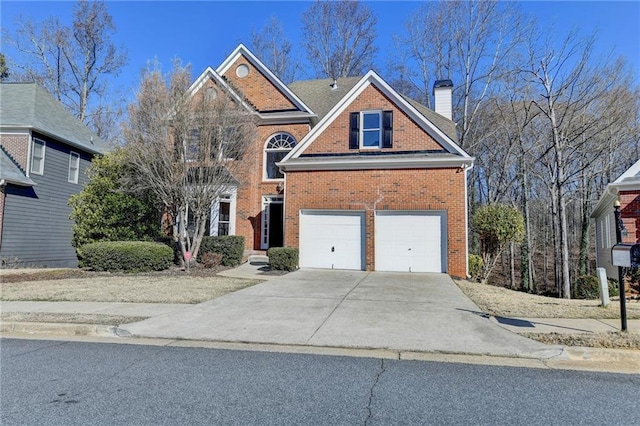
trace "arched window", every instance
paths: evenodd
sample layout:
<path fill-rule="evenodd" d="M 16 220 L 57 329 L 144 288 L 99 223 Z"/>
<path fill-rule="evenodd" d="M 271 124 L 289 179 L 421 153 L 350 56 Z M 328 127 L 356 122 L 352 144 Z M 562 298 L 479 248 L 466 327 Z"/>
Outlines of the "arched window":
<path fill-rule="evenodd" d="M 267 141 L 265 149 L 265 179 L 283 179 L 284 176 L 276 165 L 277 162 L 281 161 L 296 144 L 295 138 L 290 134 L 282 132 L 274 135 Z"/>

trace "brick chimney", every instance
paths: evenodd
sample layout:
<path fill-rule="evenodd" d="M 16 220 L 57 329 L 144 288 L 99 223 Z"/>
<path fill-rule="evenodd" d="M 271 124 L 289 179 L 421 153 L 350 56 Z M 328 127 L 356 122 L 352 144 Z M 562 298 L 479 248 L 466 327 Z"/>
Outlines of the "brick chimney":
<path fill-rule="evenodd" d="M 452 120 L 452 98 L 453 84 L 451 80 L 448 79 L 444 80 L 436 80 L 434 83 L 433 89 L 435 112 L 451 120 Z"/>

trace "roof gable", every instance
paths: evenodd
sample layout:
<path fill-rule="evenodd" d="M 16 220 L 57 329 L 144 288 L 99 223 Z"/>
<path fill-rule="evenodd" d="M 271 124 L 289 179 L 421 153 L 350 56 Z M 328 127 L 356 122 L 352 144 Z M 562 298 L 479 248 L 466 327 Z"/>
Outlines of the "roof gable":
<path fill-rule="evenodd" d="M 628 169 L 613 182 L 616 183 L 621 183 L 628 180 L 636 178 L 640 178 L 640 160 L 638 160 Z"/>
<path fill-rule="evenodd" d="M 429 135 L 448 153 L 467 159 L 472 160 L 470 156 L 456 144 L 452 138 L 435 125 L 411 103 L 398 93 L 373 71 L 369 71 L 366 75 L 359 80 L 348 92 L 324 117 L 311 131 L 281 162 L 285 163 L 292 159 L 299 158 L 312 143 L 369 87 L 373 86 L 378 90 Z"/>
<path fill-rule="evenodd" d="M 90 153 L 102 153 L 108 150 L 108 144 L 94 133 L 88 127 L 66 110 L 64 106 L 43 88 L 34 83 L 1 83 L 0 88 L 0 126 L 4 127 L 32 129 Z"/>
<path fill-rule="evenodd" d="M 224 90 L 237 102 L 245 108 L 248 112 L 257 113 L 256 109 L 243 98 L 223 77 L 210 67 L 207 67 L 194 82 L 190 87 L 187 92 L 190 97 L 192 97 L 203 87 L 204 87 L 209 80 L 213 80 L 216 85 Z"/>
<path fill-rule="evenodd" d="M 614 201 L 618 199 L 619 191 L 632 190 L 640 190 L 640 160 L 638 160 L 614 181 L 608 184 L 595 207 L 591 215 L 592 218 L 597 218 L 603 215 L 610 214 Z"/>
<path fill-rule="evenodd" d="M 248 62 L 265 77 L 272 86 L 296 109 L 309 114 L 313 114 L 312 110 L 292 91 L 267 67 L 250 51 L 241 43 L 223 62 L 216 70 L 219 75 L 224 76 L 236 62 L 244 58 Z"/>

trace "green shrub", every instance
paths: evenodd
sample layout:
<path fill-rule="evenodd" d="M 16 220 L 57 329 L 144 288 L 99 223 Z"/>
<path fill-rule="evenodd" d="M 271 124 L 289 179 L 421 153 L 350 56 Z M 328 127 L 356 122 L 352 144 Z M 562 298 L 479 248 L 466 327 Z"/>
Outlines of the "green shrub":
<path fill-rule="evenodd" d="M 144 272 L 164 270 L 170 267 L 173 262 L 173 250 L 165 244 L 140 241 L 103 241 L 83 245 L 78 251 L 81 267 L 86 267 L 98 271 Z"/>
<path fill-rule="evenodd" d="M 198 254 L 197 261 L 202 264 L 202 256 L 206 253 L 218 253 L 222 255 L 222 265 L 230 267 L 241 265 L 244 252 L 244 237 L 240 236 L 204 236 Z"/>
<path fill-rule="evenodd" d="M 613 279 L 608 279 L 609 296 L 614 297 L 619 296 L 619 289 L 617 280 Z"/>
<path fill-rule="evenodd" d="M 572 295 L 574 299 L 595 299 L 599 297 L 599 279 L 595 276 L 588 275 L 578 276 L 573 286 L 573 295 Z"/>
<path fill-rule="evenodd" d="M 584 275 L 577 278 L 576 282 L 574 283 L 572 297 L 575 299 L 598 299 L 600 296 L 600 287 L 599 280 L 596 276 Z M 619 295 L 619 291 L 617 281 L 608 279 L 609 297 L 614 297 Z"/>
<path fill-rule="evenodd" d="M 469 274 L 472 280 L 479 280 L 482 274 L 483 262 L 481 256 L 473 254 L 469 254 Z"/>
<path fill-rule="evenodd" d="M 218 266 L 222 263 L 223 255 L 219 253 L 208 252 L 201 255 L 201 264 L 206 268 L 213 268 Z"/>
<path fill-rule="evenodd" d="M 91 167 L 88 172 L 89 180 L 81 192 L 71 196 L 68 203 L 71 208 L 70 220 L 74 221 L 72 243 L 73 247 L 80 247 L 85 244 L 100 241 L 154 241 L 161 236 L 160 228 L 161 218 L 157 203 L 150 194 L 135 194 L 130 191 L 124 181 L 126 176 L 131 173 L 123 150 L 117 150 L 103 156 L 98 156 L 93 159 Z"/>
<path fill-rule="evenodd" d="M 275 247 L 270 249 L 266 252 L 269 258 L 270 267 L 275 270 L 294 271 L 298 268 L 299 251 L 297 248 L 285 247 Z"/>

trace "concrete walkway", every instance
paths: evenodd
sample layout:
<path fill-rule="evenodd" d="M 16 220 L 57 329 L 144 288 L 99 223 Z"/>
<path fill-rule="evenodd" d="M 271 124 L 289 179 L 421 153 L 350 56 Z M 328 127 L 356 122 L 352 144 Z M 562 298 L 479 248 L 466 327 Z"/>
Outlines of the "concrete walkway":
<path fill-rule="evenodd" d="M 212 341 L 400 350 L 411 351 L 480 354 L 534 358 L 550 358 L 562 354 L 562 348 L 549 346 L 518 336 L 493 323 L 464 295 L 446 274 L 375 273 L 360 271 L 300 270 L 204 303 L 136 323 L 121 326 L 119 331 L 126 335 L 151 338 L 207 340 Z"/>

